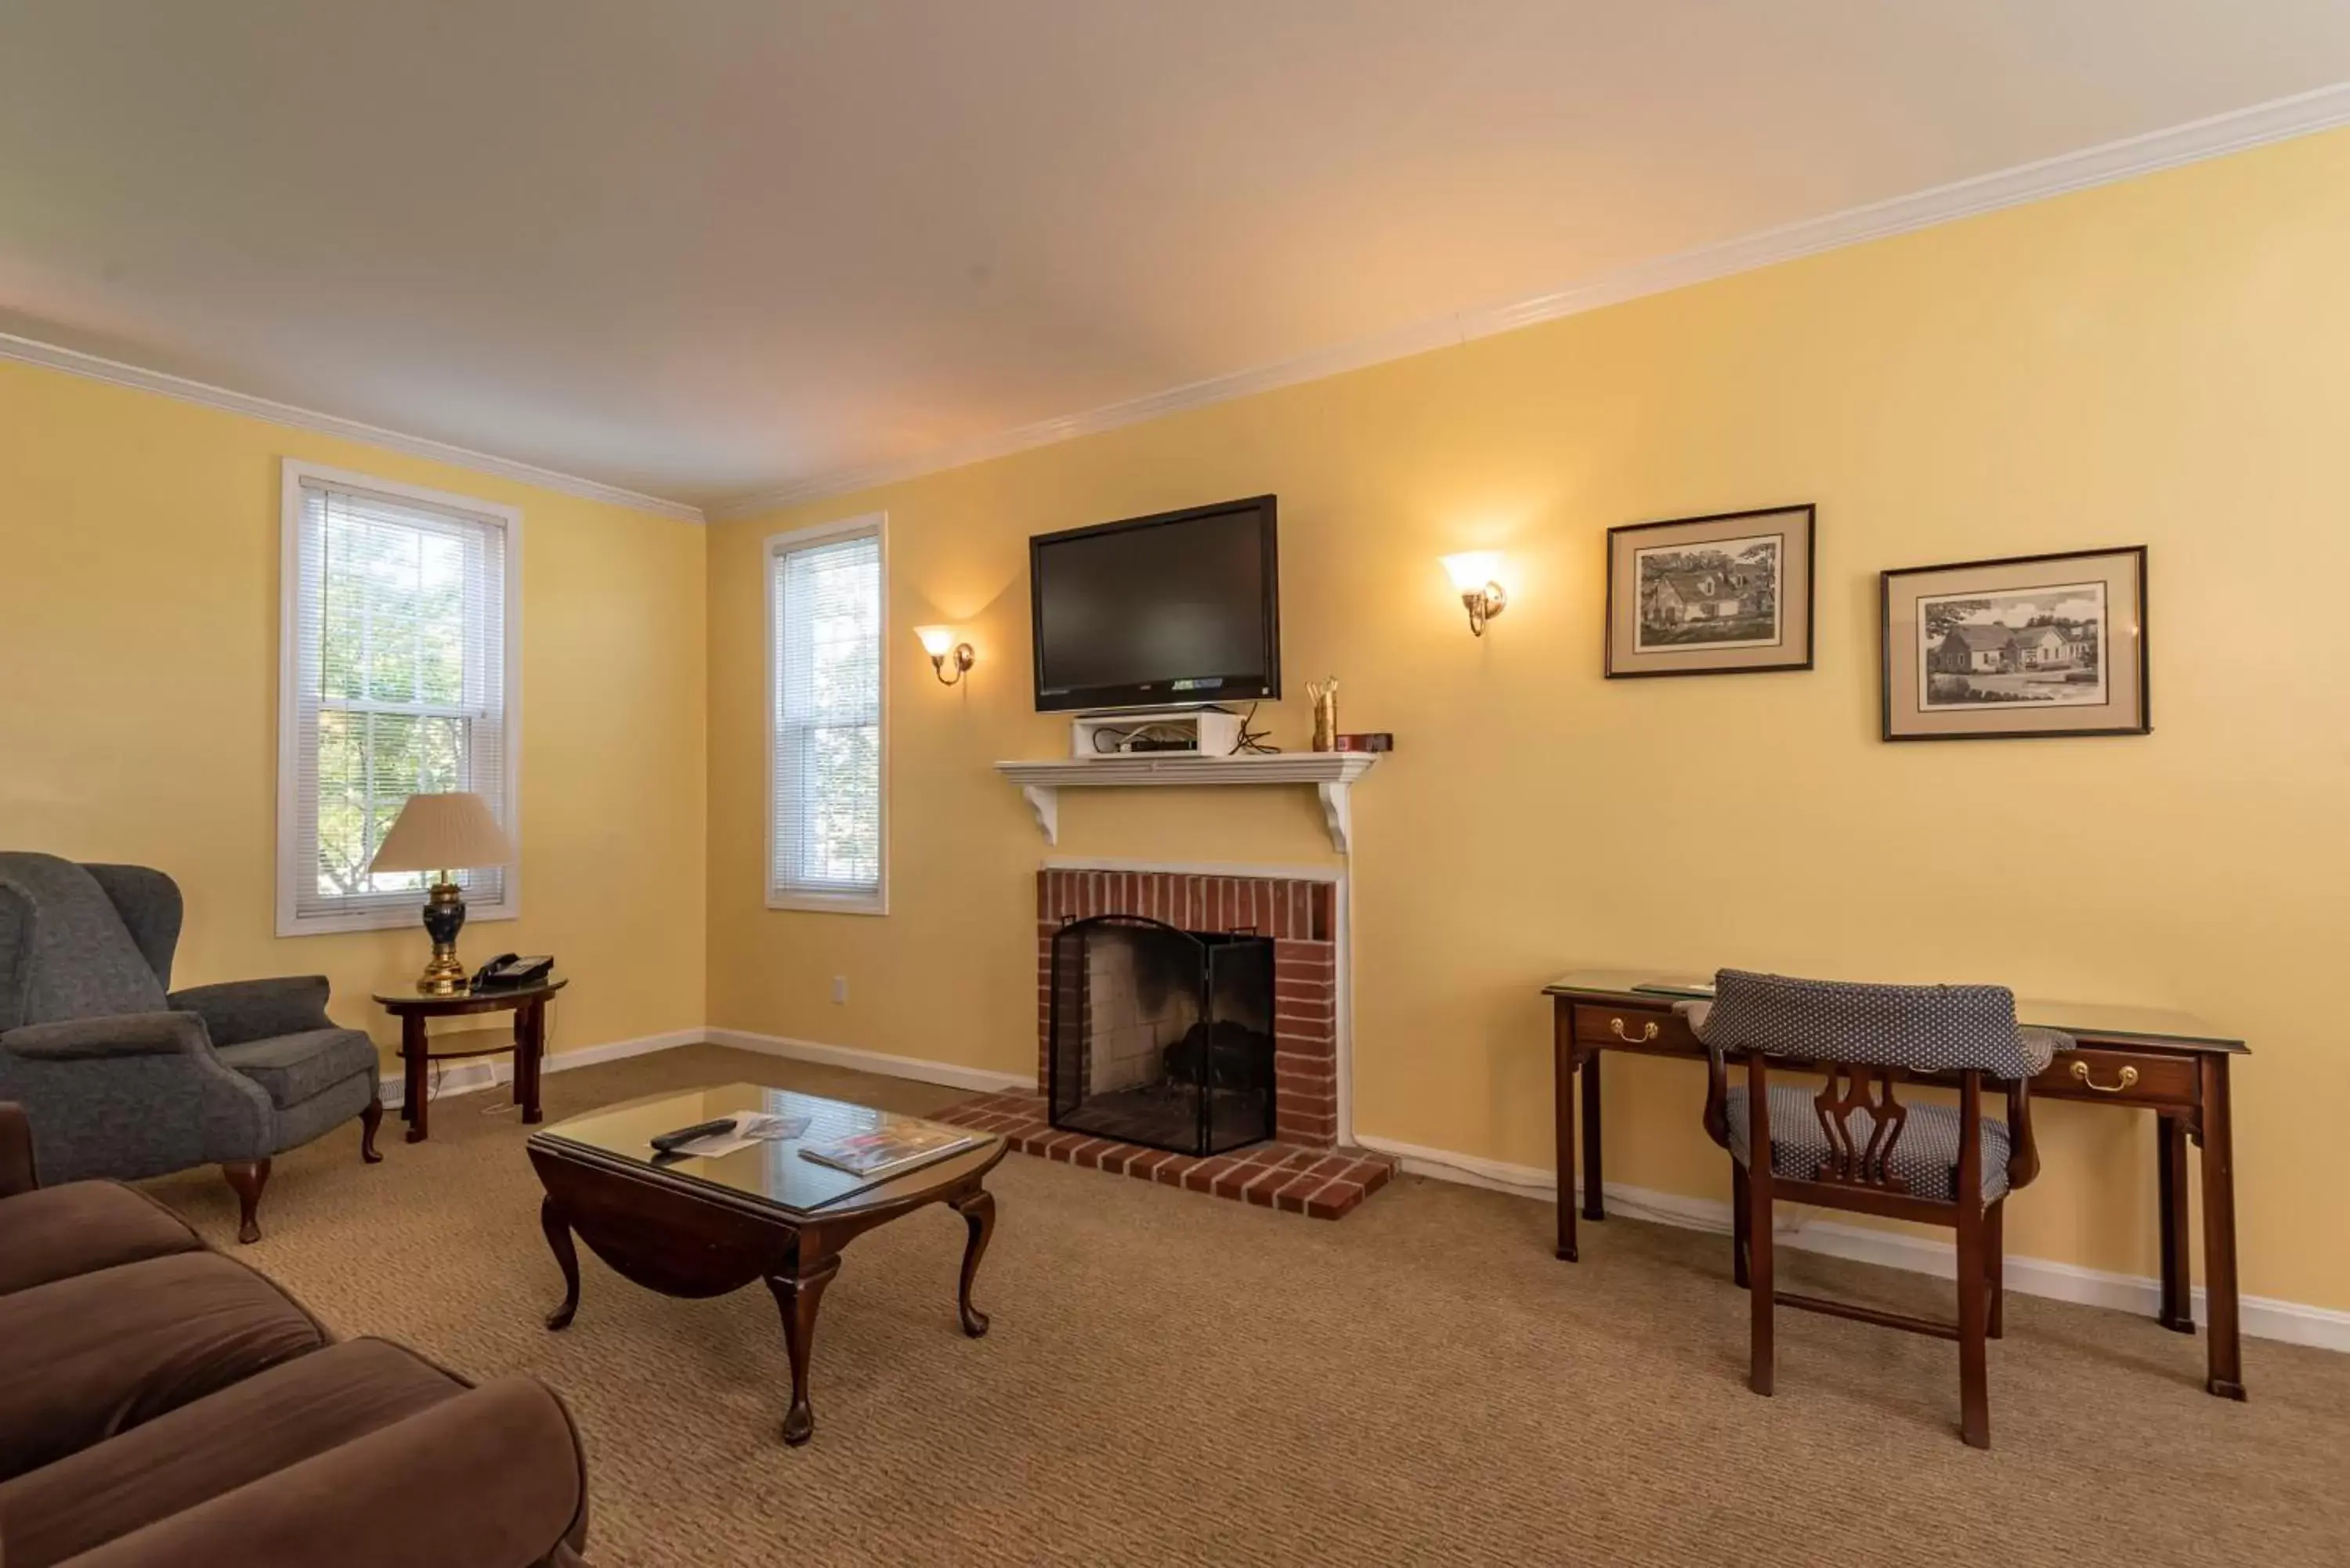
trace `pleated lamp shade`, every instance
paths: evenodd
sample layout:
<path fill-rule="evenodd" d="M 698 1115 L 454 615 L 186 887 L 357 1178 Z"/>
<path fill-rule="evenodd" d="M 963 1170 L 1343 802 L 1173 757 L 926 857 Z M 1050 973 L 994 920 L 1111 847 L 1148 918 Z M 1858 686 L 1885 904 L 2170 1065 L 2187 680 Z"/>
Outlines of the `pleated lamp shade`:
<path fill-rule="evenodd" d="M 515 858 L 512 843 L 480 794 L 470 792 L 411 794 L 369 865 L 372 872 L 457 870 L 504 866 Z"/>

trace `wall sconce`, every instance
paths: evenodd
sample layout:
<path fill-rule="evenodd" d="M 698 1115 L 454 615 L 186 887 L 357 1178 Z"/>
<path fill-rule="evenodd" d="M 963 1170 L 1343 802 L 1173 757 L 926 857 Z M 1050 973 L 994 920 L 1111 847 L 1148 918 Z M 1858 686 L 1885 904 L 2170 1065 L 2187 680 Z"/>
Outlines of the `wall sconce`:
<path fill-rule="evenodd" d="M 1441 559 L 1467 609 L 1472 634 L 1482 636 L 1487 622 L 1506 608 L 1507 596 L 1498 580 L 1503 558 L 1499 552 L 1481 551 L 1451 555 Z"/>
<path fill-rule="evenodd" d="M 915 628 L 915 633 L 931 661 L 938 678 L 942 684 L 952 686 L 972 668 L 974 661 L 974 649 L 968 641 L 957 641 L 953 628 L 934 625 Z M 951 660 L 956 672 L 951 677 L 945 672 Z"/>

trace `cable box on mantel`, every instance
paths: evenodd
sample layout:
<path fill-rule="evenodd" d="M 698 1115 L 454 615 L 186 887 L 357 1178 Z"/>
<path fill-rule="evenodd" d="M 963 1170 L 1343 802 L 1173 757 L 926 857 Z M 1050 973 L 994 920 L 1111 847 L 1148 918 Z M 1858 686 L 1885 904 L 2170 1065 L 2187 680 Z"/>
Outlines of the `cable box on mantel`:
<path fill-rule="evenodd" d="M 1239 752 L 1243 716 L 1211 706 L 1078 714 L 1072 721 L 1072 756 L 1079 760 L 1156 753 L 1215 757 L 1232 756 Z"/>

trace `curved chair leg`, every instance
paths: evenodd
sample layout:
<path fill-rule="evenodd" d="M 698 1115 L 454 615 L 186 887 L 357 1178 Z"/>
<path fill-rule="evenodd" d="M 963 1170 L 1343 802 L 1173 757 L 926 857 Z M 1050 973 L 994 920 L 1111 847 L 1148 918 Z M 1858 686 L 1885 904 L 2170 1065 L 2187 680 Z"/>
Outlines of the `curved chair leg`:
<path fill-rule="evenodd" d="M 264 1158 L 253 1161 L 224 1162 L 221 1168 L 224 1177 L 240 1200 L 241 1219 L 238 1239 L 241 1243 L 250 1244 L 260 1240 L 261 1233 L 256 1218 L 258 1204 L 271 1171 L 271 1159 Z"/>
<path fill-rule="evenodd" d="M 382 1157 L 376 1147 L 377 1133 L 384 1113 L 384 1108 L 380 1097 L 371 1099 L 361 1114 L 362 1135 L 361 1156 L 364 1163 L 371 1164 L 380 1162 Z"/>

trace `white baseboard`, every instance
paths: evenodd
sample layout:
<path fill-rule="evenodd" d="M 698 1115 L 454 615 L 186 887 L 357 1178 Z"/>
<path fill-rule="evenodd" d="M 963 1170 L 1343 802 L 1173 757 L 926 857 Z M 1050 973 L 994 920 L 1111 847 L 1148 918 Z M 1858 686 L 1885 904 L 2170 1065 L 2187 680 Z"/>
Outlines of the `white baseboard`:
<path fill-rule="evenodd" d="M 1778 1243 L 1796 1250 L 1946 1278 L 1955 1277 L 1955 1254 L 1947 1241 L 1803 1216 L 1783 1221 L 1773 1231 Z M 2161 1300 L 2158 1282 L 2059 1262 L 2011 1255 L 2005 1264 L 2006 1283 L 2022 1293 L 2154 1316 Z M 1557 1182 L 1552 1170 L 1359 1135 L 1358 1145 L 1395 1156 L 1405 1172 L 1554 1201 L 1557 1200 Z M 2250 1295 L 2240 1298 L 2241 1327 L 2251 1336 L 2350 1353 L 2350 1312 Z M 1727 1235 L 1731 1228 L 1731 1210 L 1727 1203 L 1608 1182 L 1603 1192 L 1613 1214 Z M 2207 1322 L 2205 1291 L 2198 1285 L 2192 1293 L 2192 1313 L 2199 1323 Z"/>
<path fill-rule="evenodd" d="M 549 1054 L 544 1061 L 544 1072 L 554 1073 L 710 1041 L 712 1032 L 697 1028 L 618 1041 Z M 510 1083 L 513 1076 L 512 1059 L 484 1058 L 453 1064 L 439 1069 L 432 1097 L 439 1100 Z M 381 1100 L 387 1109 L 398 1109 L 404 1102 L 404 1085 L 395 1076 L 387 1076 L 381 1086 Z"/>
<path fill-rule="evenodd" d="M 1005 1073 L 739 1030 L 712 1028 L 701 1034 L 710 1043 L 829 1065 L 983 1092 L 1034 1089 L 1035 1075 Z"/>

